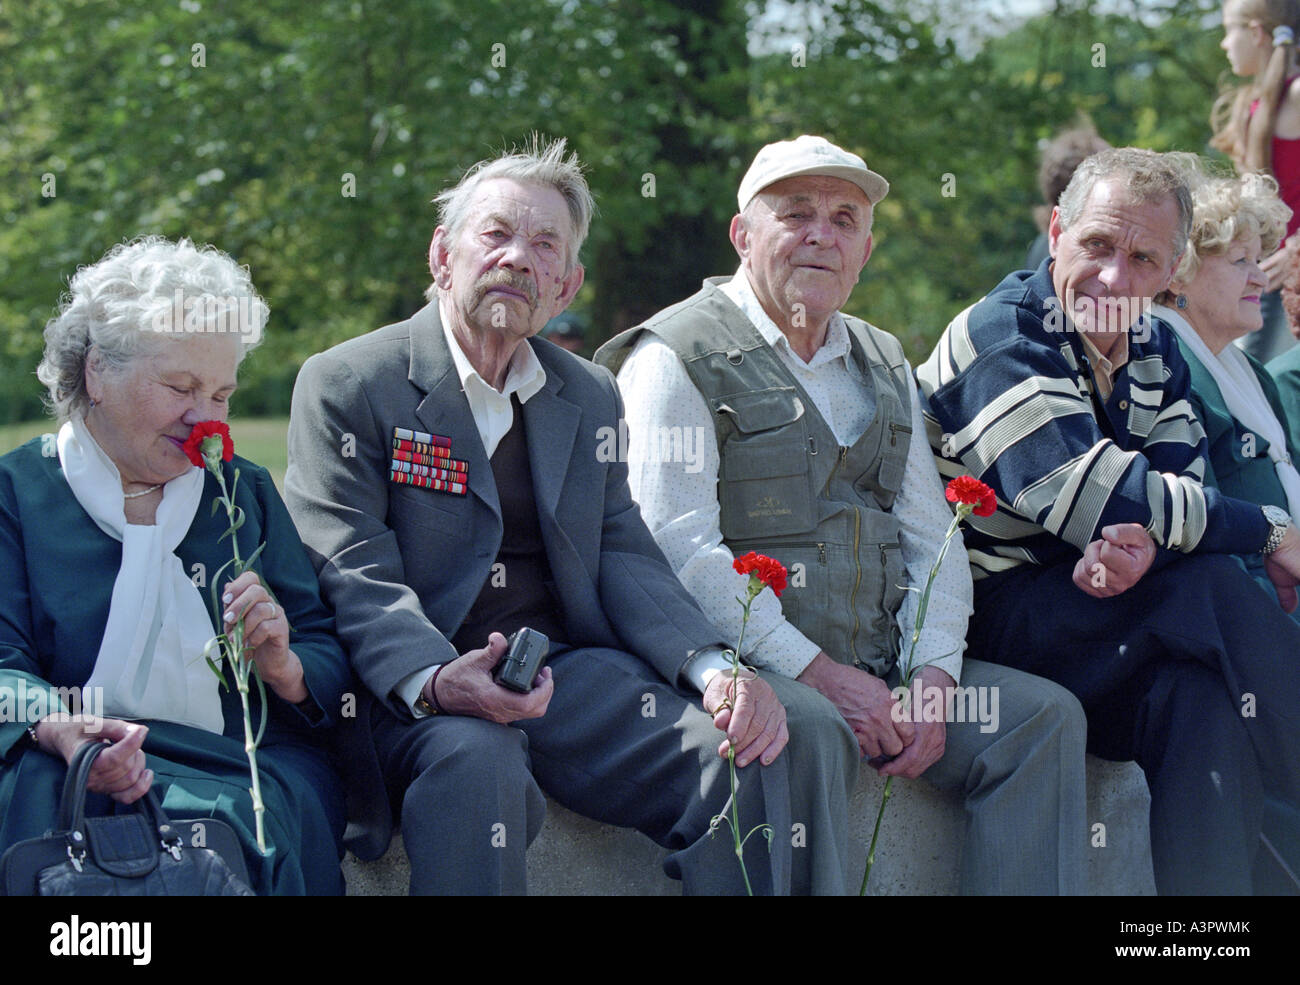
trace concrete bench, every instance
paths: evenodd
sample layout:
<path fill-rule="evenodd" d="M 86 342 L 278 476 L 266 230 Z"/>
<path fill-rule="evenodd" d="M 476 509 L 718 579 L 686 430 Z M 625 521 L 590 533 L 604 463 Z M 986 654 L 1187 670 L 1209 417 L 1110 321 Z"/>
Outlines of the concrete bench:
<path fill-rule="evenodd" d="M 548 801 L 548 815 L 540 834 L 528 851 L 529 892 L 536 895 L 679 895 L 681 885 L 663 875 L 662 860 L 667 852 L 637 832 L 591 821 Z M 884 819 L 871 884 L 872 895 L 940 895 L 956 893 L 956 853 L 960 851 L 963 809 L 959 797 L 942 794 L 923 781 L 897 781 Z M 1149 795 L 1143 775 L 1135 763 L 1113 763 L 1087 757 L 1089 848 L 1089 892 L 1096 895 L 1155 895 L 1149 843 Z M 343 866 L 350 895 L 405 895 L 408 883 L 408 863 L 398 836 L 382 859 L 364 864 L 349 855 Z M 860 882 L 867 847 L 885 782 L 871 770 L 863 769 L 850 807 L 854 849 L 849 876 L 853 888 Z"/>

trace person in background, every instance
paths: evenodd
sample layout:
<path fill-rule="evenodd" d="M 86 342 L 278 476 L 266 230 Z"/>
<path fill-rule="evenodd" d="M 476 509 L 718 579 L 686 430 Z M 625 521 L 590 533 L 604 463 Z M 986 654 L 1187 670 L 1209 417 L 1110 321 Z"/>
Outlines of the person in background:
<path fill-rule="evenodd" d="M 1300 447 L 1300 346 L 1295 346 L 1270 361 L 1265 367 L 1277 387 L 1290 442 L 1295 447 Z M 1281 289 L 1282 303 L 1292 336 L 1300 339 L 1300 251 L 1290 258 L 1288 274 Z"/>
<path fill-rule="evenodd" d="M 581 355 L 586 343 L 586 331 L 585 320 L 576 313 L 564 312 L 549 320 L 542 330 L 541 335 L 558 346 L 570 352 Z"/>
<path fill-rule="evenodd" d="M 1212 146 L 1229 156 L 1240 171 L 1272 174 L 1278 181 L 1281 198 L 1292 210 L 1282 247 L 1264 260 L 1263 268 L 1269 282 L 1262 304 L 1262 327 L 1237 343 L 1263 364 L 1295 346 L 1281 304 L 1280 289 L 1298 242 L 1294 235 L 1300 223 L 1300 73 L 1297 69 L 1295 38 L 1300 29 L 1300 0 L 1226 0 L 1222 8 L 1224 35 L 1221 43 L 1233 74 L 1250 81 L 1220 94 L 1211 111 Z"/>
<path fill-rule="evenodd" d="M 1026 263 L 1027 269 L 1036 269 L 1049 254 L 1047 228 L 1052 211 L 1080 162 L 1092 154 L 1111 146 L 1100 136 L 1089 121 L 1080 125 L 1061 131 L 1047 143 L 1043 150 L 1038 176 L 1039 186 L 1043 196 L 1043 203 L 1034 208 L 1034 219 L 1041 231 L 1028 249 Z"/>

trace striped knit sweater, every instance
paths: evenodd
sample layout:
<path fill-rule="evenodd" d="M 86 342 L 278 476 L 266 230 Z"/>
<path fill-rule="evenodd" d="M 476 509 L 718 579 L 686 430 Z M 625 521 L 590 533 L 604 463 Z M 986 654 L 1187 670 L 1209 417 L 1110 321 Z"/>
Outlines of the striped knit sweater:
<path fill-rule="evenodd" d="M 971 473 L 997 491 L 999 510 L 989 518 L 971 517 L 965 537 L 975 579 L 1025 563 L 1050 564 L 1075 560 L 1105 525 L 1132 522 L 1143 524 L 1159 547 L 1182 552 L 1202 551 L 1249 553 L 1261 550 L 1269 529 L 1258 506 L 1204 487 L 1206 436 L 1188 401 L 1189 371 L 1172 334 L 1161 322 L 1140 322 L 1130 333 L 1129 361 L 1118 371 L 1109 400 L 1100 400 L 1080 336 L 1068 328 L 1045 261 L 1037 270 L 1016 272 L 950 323 L 928 361 L 916 369 L 930 442 L 943 478 Z"/>

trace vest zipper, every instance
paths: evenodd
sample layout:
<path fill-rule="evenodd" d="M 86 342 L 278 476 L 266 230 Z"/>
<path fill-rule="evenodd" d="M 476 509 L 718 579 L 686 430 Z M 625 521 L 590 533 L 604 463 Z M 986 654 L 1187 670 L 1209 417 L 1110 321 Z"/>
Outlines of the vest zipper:
<path fill-rule="evenodd" d="M 856 607 L 856 597 L 862 577 L 861 561 L 859 553 L 860 549 L 861 510 L 854 507 L 854 531 L 853 554 L 855 570 L 855 579 L 850 598 L 850 609 L 853 613 L 853 627 L 850 639 L 850 652 L 855 666 L 860 663 L 856 649 L 856 639 L 860 623 L 858 611 Z"/>

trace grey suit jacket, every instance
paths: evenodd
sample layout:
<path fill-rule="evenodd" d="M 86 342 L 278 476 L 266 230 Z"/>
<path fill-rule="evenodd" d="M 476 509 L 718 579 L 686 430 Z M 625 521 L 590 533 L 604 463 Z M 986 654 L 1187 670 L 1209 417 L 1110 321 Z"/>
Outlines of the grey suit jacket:
<path fill-rule="evenodd" d="M 502 537 L 502 519 L 491 468 L 444 337 L 435 302 L 403 322 L 391 325 L 309 358 L 294 387 L 285 496 L 335 615 L 338 631 L 358 673 L 374 696 L 402 718 L 410 713 L 391 693 L 401 680 L 420 669 L 458 656 L 450 642 L 490 574 Z M 569 645 L 612 647 L 638 655 L 674 685 L 689 686 L 678 676 L 691 654 L 708 645 L 727 645 L 676 577 L 643 522 L 628 487 L 626 463 L 603 460 L 622 419 L 622 403 L 612 374 L 543 340 L 529 339 L 547 374 L 544 388 L 522 406 L 542 534 L 562 607 Z M 394 426 L 449 437 L 452 456 L 468 462 L 468 492 L 464 496 L 393 483 L 388 479 Z"/>

